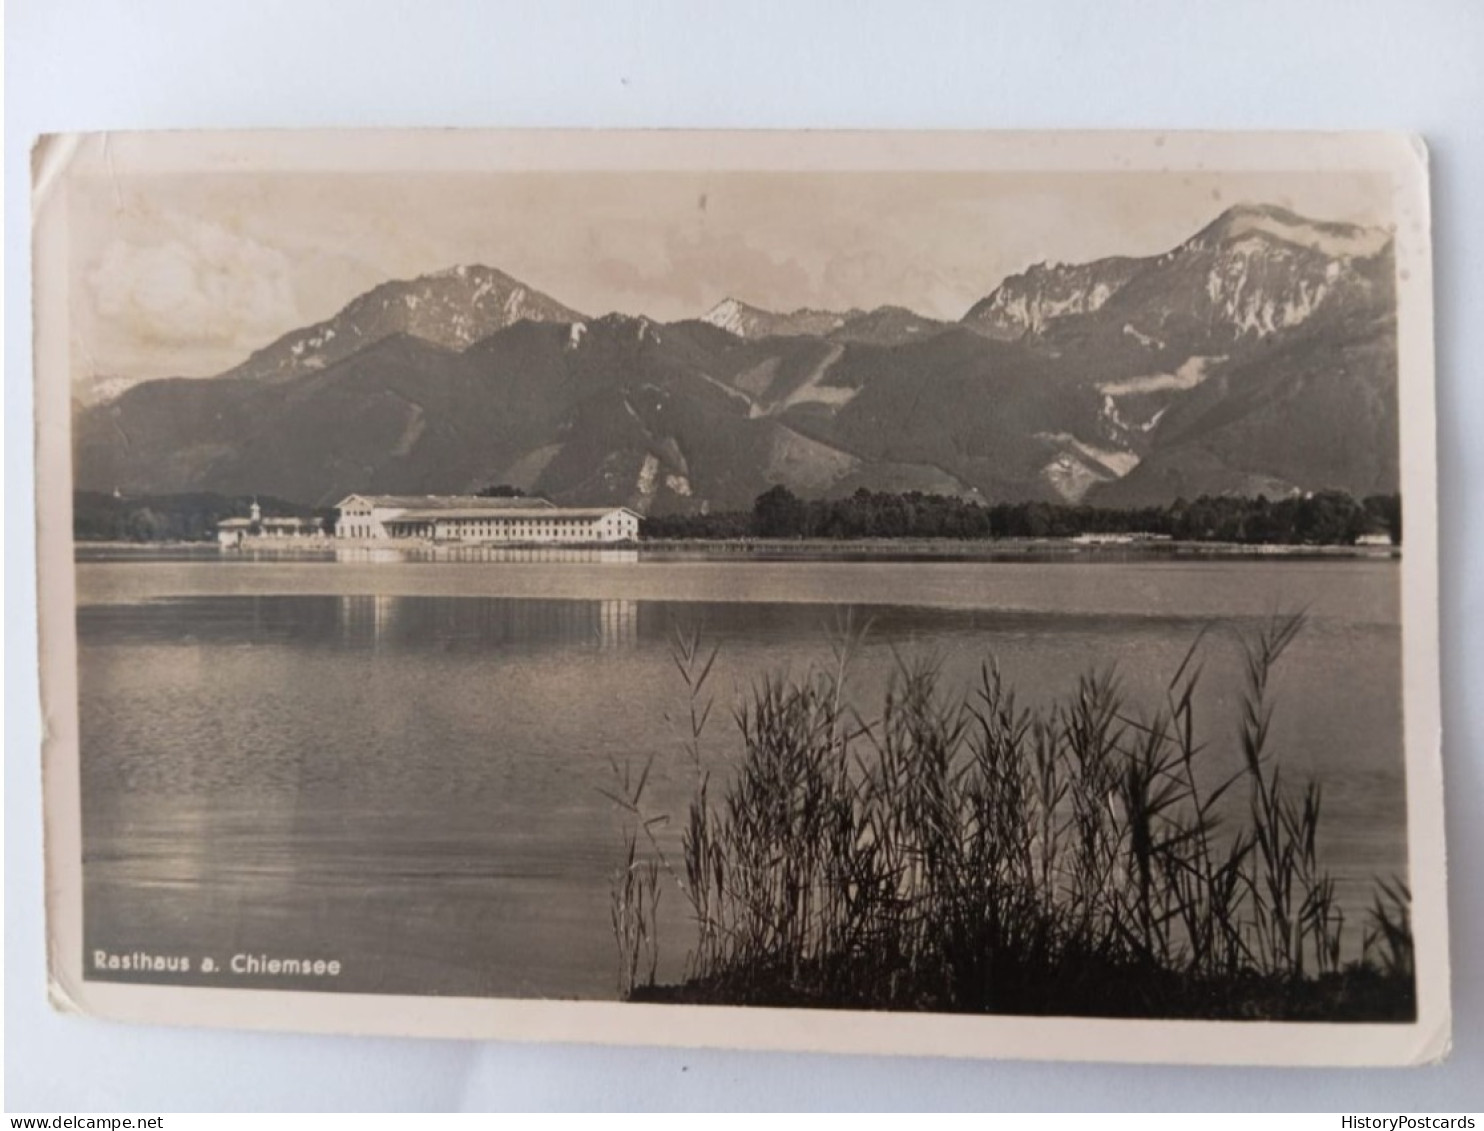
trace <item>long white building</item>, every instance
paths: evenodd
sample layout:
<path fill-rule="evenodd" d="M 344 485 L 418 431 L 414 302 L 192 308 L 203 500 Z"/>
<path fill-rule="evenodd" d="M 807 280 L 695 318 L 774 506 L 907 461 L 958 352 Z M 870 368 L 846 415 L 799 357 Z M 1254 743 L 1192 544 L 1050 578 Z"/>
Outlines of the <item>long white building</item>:
<path fill-rule="evenodd" d="M 339 502 L 336 537 L 367 540 L 421 539 L 440 542 L 577 544 L 636 541 L 641 515 L 625 507 L 563 508 L 539 498 L 495 498 L 479 496 L 388 496 L 356 494 Z"/>

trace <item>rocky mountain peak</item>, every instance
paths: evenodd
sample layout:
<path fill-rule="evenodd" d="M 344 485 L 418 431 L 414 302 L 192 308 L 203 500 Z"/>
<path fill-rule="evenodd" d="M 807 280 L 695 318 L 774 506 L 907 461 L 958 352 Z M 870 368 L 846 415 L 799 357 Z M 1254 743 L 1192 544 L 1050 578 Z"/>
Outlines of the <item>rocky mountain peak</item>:
<path fill-rule="evenodd" d="M 1387 282 L 1376 264 L 1390 246 L 1390 233 L 1382 228 L 1312 220 L 1273 204 L 1241 204 L 1231 207 L 1187 241 L 1162 254 L 1144 258 L 1110 258 L 1079 265 L 1038 263 L 1007 279 L 963 317 L 964 325 L 1001 340 L 1035 339 L 1109 308 L 1120 325 L 1132 324 L 1145 334 L 1181 327 L 1224 340 L 1245 335 L 1264 336 L 1306 321 L 1323 307 L 1332 307 Z"/>
<path fill-rule="evenodd" d="M 286 334 L 229 371 L 227 375 L 279 382 L 331 365 L 392 334 L 407 334 L 456 351 L 519 321 L 578 322 L 584 316 L 498 269 L 476 264 L 460 265 L 410 279 L 388 281 L 355 298 L 330 319 Z"/>
<path fill-rule="evenodd" d="M 1390 239 L 1390 233 L 1383 228 L 1308 219 L 1280 206 L 1271 204 L 1243 203 L 1231 207 L 1184 245 L 1188 250 L 1210 249 L 1252 238 L 1303 248 L 1332 259 L 1369 258 L 1383 251 Z"/>
<path fill-rule="evenodd" d="M 991 337 L 1007 340 L 1040 335 L 1053 323 L 1068 316 L 1089 314 L 1098 310 L 1127 283 L 1144 261 L 1127 258 L 1109 258 L 1082 265 L 1035 263 L 1021 273 L 1009 277 L 987 297 L 974 305 L 962 319 L 964 324 Z"/>
<path fill-rule="evenodd" d="M 771 336 L 825 335 L 839 328 L 852 318 L 860 315 L 861 311 L 853 309 L 843 313 L 805 308 L 800 308 L 788 313 L 778 313 L 754 306 L 729 296 L 711 309 L 701 320 L 745 339 L 751 340 Z"/>

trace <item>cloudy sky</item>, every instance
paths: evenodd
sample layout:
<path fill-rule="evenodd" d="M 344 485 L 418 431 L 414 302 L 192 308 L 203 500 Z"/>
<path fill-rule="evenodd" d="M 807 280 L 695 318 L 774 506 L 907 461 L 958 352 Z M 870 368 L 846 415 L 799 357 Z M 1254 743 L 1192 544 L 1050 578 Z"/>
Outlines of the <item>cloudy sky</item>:
<path fill-rule="evenodd" d="M 1095 174 L 582 172 L 389 175 L 223 173 L 79 178 L 70 189 L 73 380 L 215 374 L 291 329 L 330 317 L 356 295 L 390 278 L 410 278 L 461 263 L 495 266 L 590 316 L 617 310 L 667 320 L 697 316 L 728 296 L 773 309 L 905 306 L 938 318 L 957 318 L 1007 276 L 1039 261 L 1080 262 L 1111 254 L 1157 255 L 1186 239 L 1232 203 L 1266 200 L 1318 219 L 1384 224 L 1388 185 L 1364 174 L 1241 174 L 1132 172 Z"/>

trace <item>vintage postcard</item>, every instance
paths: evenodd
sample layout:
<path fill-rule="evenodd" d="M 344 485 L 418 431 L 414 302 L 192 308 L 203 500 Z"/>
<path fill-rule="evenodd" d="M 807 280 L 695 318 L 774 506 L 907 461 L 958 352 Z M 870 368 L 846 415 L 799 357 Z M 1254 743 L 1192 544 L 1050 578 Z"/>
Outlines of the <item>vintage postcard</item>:
<path fill-rule="evenodd" d="M 1268 1064 L 1410 1064 L 1446 1055 L 1450 1031 L 1439 721 L 1430 231 L 1425 148 L 1399 135 L 543 132 L 371 132 L 49 136 L 34 151 L 37 413 L 51 998 L 59 1009 L 135 1021 L 353 1032 L 933 1055 Z"/>

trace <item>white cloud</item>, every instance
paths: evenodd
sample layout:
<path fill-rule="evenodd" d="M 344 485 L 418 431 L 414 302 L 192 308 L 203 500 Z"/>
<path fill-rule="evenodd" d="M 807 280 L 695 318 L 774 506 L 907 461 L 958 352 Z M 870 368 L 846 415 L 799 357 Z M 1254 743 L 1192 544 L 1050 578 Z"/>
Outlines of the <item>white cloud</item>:
<path fill-rule="evenodd" d="M 144 243 L 117 238 L 106 247 L 89 278 L 102 328 L 123 338 L 165 347 L 228 347 L 250 351 L 300 322 L 292 260 L 283 252 L 216 224 L 195 219 L 169 220 L 159 238 Z"/>

